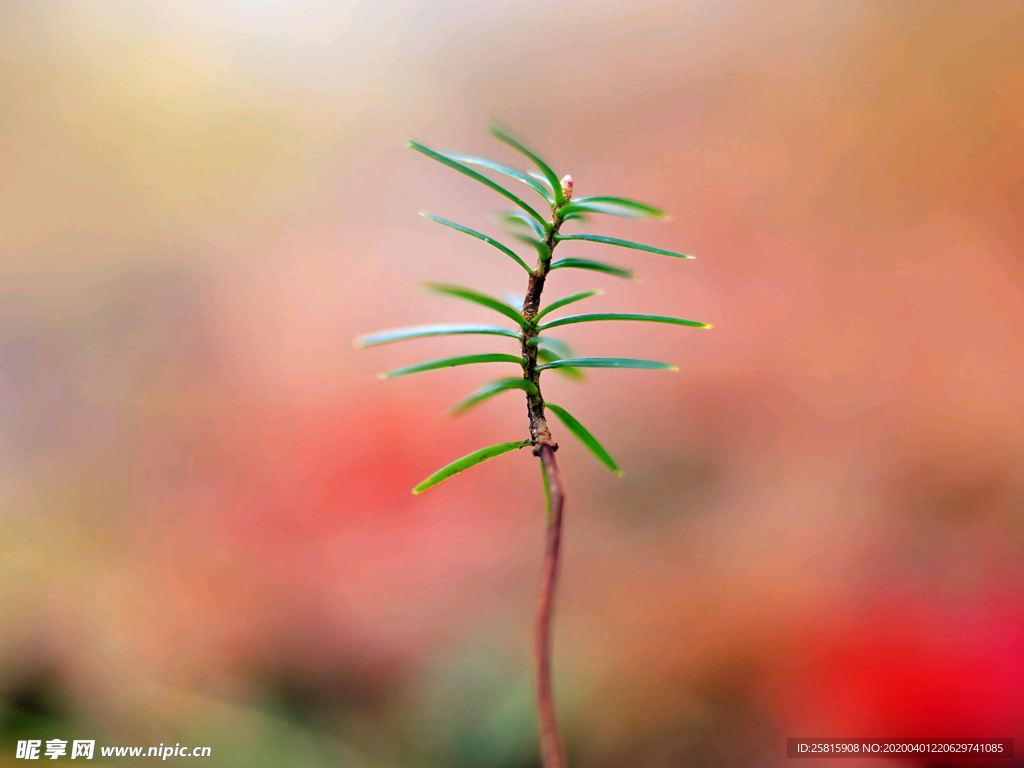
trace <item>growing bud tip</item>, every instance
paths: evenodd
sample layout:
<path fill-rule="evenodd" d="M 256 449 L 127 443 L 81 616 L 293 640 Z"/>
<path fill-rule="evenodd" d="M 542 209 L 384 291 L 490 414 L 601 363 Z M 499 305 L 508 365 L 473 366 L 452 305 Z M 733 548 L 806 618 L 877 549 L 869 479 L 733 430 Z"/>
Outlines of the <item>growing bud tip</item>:
<path fill-rule="evenodd" d="M 561 189 L 564 197 L 567 202 L 572 199 L 573 183 L 571 175 L 566 174 L 561 181 Z"/>

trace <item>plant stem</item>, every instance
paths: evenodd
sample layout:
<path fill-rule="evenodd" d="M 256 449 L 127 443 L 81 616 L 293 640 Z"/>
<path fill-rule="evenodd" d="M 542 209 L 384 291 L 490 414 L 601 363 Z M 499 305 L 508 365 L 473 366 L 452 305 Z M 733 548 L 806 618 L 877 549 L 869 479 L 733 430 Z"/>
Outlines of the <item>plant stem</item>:
<path fill-rule="evenodd" d="M 527 406 L 534 451 L 542 463 L 547 480 L 550 503 L 544 556 L 535 622 L 534 643 L 535 668 L 541 749 L 544 768 L 564 768 L 565 764 L 558 732 L 551 682 L 551 642 L 553 609 L 558 575 L 564 500 L 565 494 L 555 456 L 557 448 L 547 424 L 537 368 L 538 348 L 527 343 L 539 334 L 532 322 L 539 310 L 541 296 L 556 242 L 555 237 L 562 222 L 553 205 L 551 226 L 544 241 L 548 251 L 547 258 L 541 257 L 531 277 L 521 313 L 529 324 L 523 333 L 522 342 L 524 377 L 535 384 L 535 394 L 527 393 Z"/>
<path fill-rule="evenodd" d="M 550 498 L 550 514 L 547 525 L 545 551 L 535 625 L 534 646 L 540 737 L 544 768 L 563 768 L 564 764 L 557 727 L 551 684 L 551 624 L 559 564 L 564 494 L 562 483 L 552 446 L 543 444 L 540 449 L 540 457 L 548 478 Z"/>

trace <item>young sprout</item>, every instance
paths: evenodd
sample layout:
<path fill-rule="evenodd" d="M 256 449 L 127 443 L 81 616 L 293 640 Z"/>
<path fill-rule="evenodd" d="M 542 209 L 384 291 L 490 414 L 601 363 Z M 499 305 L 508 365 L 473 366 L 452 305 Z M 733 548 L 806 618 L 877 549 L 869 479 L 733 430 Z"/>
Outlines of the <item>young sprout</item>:
<path fill-rule="evenodd" d="M 634 218 L 666 219 L 665 212 L 641 202 L 613 196 L 574 197 L 572 176 L 558 177 L 547 163 L 502 128 L 494 126 L 490 133 L 526 157 L 537 169 L 527 173 L 498 162 L 461 153 L 439 152 L 410 139 L 409 147 L 486 186 L 516 206 L 517 210 L 503 213 L 501 220 L 517 229 L 511 234 L 537 253 L 534 268 L 510 247 L 473 229 L 427 213 L 426 218 L 486 243 L 528 272 L 528 281 L 521 307 L 466 287 L 435 283 L 426 286 L 434 293 L 475 303 L 502 315 L 512 325 L 438 324 L 394 329 L 363 335 L 356 342 L 364 347 L 423 337 L 471 334 L 514 338 L 519 353 L 498 352 L 458 356 L 414 364 L 381 375 L 386 378 L 457 366 L 485 363 L 505 363 L 504 375 L 459 402 L 450 410 L 457 415 L 500 393 L 517 390 L 525 394 L 529 419 L 529 437 L 485 447 L 448 464 L 412 488 L 416 495 L 483 461 L 530 446 L 540 465 L 547 510 L 547 528 L 539 599 L 535 623 L 534 650 L 540 736 L 544 768 L 564 768 L 564 757 L 559 739 L 551 687 L 551 622 L 559 562 L 565 490 L 554 453 L 558 450 L 546 417 L 552 413 L 606 468 L 621 476 L 619 466 L 592 433 L 564 408 L 544 400 L 541 387 L 541 373 L 548 370 L 579 380 L 584 368 L 624 368 L 658 370 L 677 370 L 668 363 L 632 358 L 580 357 L 550 332 L 562 326 L 587 322 L 634 321 L 710 329 L 709 324 L 666 316 L 631 313 L 591 313 L 547 319 L 548 314 L 602 293 L 593 289 L 552 301 L 542 308 L 542 293 L 553 269 L 585 270 L 630 279 L 634 272 L 594 260 L 578 258 L 553 259 L 554 250 L 562 242 L 576 240 L 686 259 L 692 256 L 617 238 L 590 234 L 561 234 L 561 227 L 568 222 L 585 223 L 590 213 Z M 541 198 L 546 215 L 514 193 L 473 168 L 497 173 L 524 185 Z"/>

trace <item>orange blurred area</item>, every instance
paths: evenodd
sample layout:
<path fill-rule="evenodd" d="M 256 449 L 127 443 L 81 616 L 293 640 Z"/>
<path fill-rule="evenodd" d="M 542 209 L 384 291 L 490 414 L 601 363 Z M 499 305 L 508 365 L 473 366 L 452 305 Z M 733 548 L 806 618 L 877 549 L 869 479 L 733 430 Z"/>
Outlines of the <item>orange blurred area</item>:
<path fill-rule="evenodd" d="M 581 324 L 558 329 L 581 354 L 671 360 L 681 372 L 592 370 L 583 385 L 549 375 L 544 392 L 593 430 L 626 473 L 617 479 L 557 425 L 568 503 L 555 643 L 556 695 L 573 767 L 785 766 L 786 737 L 1013 737 L 1024 751 L 1024 232 L 1022 4 L 1018 2 L 618 2 L 388 3 L 8 0 L 0 21 L 0 766 L 13 764 L 18 739 L 95 738 L 98 744 L 210 744 L 209 765 L 538 768 L 529 642 L 545 522 L 540 474 L 527 450 L 492 460 L 418 497 L 408 490 L 441 465 L 478 447 L 528 436 L 521 392 L 501 395 L 454 421 L 444 411 L 495 373 L 478 365 L 380 382 L 377 373 L 426 359 L 475 351 L 516 351 L 510 339 L 459 337 L 356 350 L 358 334 L 417 323 L 495 321 L 485 309 L 421 292 L 431 279 L 522 297 L 526 275 L 496 251 L 415 215 L 422 209 L 500 237 L 501 197 L 405 148 L 406 138 L 524 166 L 485 130 L 497 118 L 575 181 L 575 195 L 618 194 L 668 208 L 669 223 L 593 219 L 586 230 L 697 255 L 694 262 L 570 241 L 558 253 L 636 269 L 638 281 L 564 269 L 548 280 L 551 298 L 598 287 L 586 310 L 666 314 L 714 323 L 713 331 L 630 323 Z"/>

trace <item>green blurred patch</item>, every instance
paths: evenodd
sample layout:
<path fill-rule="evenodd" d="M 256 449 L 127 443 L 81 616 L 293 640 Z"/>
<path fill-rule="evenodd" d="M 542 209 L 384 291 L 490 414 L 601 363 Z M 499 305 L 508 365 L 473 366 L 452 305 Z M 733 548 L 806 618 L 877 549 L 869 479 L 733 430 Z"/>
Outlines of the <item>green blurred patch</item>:
<path fill-rule="evenodd" d="M 410 708 L 416 720 L 411 726 L 410 734 L 423 752 L 423 764 L 459 768 L 532 768 L 539 765 L 532 680 L 528 669 L 490 649 L 474 647 L 444 660 L 434 666 L 417 687 Z"/>

